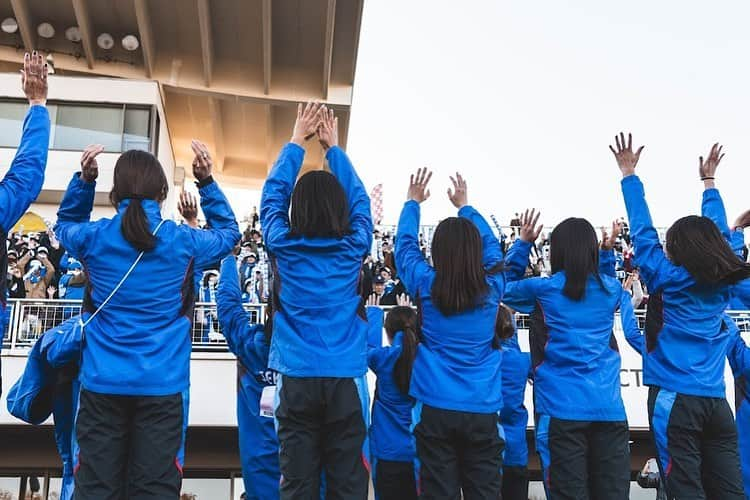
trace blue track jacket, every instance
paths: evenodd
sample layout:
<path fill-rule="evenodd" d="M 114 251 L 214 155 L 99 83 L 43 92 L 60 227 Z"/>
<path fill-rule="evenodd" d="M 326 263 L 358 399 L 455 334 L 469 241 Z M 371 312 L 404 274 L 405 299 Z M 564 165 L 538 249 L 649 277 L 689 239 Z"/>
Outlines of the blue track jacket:
<path fill-rule="evenodd" d="M 48 151 L 50 132 L 50 119 L 46 106 L 35 105 L 30 107 L 24 120 L 22 134 L 16 154 L 7 173 L 0 183 L 0 236 L 3 242 L 7 239 L 8 234 L 39 194 L 43 184 Z M 4 336 L 6 327 L 7 283 L 5 276 L 7 272 L 7 247 L 4 243 L 0 247 L 0 272 L 2 276 L 0 280 L 0 319 L 0 340 Z M 2 392 L 2 380 L 0 371 L 0 395 Z"/>
<path fill-rule="evenodd" d="M 374 402 L 372 409 L 372 423 L 370 429 L 370 447 L 372 459 L 402 462 L 413 462 L 416 456 L 415 442 L 410 431 L 413 402 L 412 398 L 402 393 L 396 385 L 393 374 L 394 367 L 402 351 L 403 332 L 399 332 L 394 335 L 393 342 L 390 346 L 382 346 L 384 314 L 380 307 L 367 307 L 369 331 L 368 338 L 368 365 L 377 377 Z"/>
<path fill-rule="evenodd" d="M 500 415 L 506 441 L 503 462 L 503 466 L 528 466 L 528 445 L 526 437 L 528 422 L 528 411 L 525 406 L 524 401 L 527 382 L 532 376 L 530 353 L 521 351 L 518 341 L 517 329 L 512 338 L 503 340 L 501 344 L 503 352 L 502 377 L 503 406 Z"/>
<path fill-rule="evenodd" d="M 193 287 L 193 268 L 202 268 L 228 254 L 240 238 L 237 222 L 228 202 L 218 185 L 210 177 L 200 189 L 201 207 L 212 230 L 198 230 L 166 220 L 158 233 L 156 248 L 146 254 L 114 297 L 86 328 L 80 381 L 85 389 L 98 393 L 147 396 L 169 395 L 186 391 L 189 386 L 189 367 L 194 296 Z M 72 255 L 83 263 L 89 278 L 94 309 L 105 300 L 135 261 L 139 253 L 121 234 L 121 220 L 130 200 L 121 201 L 116 216 L 89 223 L 94 200 L 95 183 L 85 183 L 77 172 L 71 181 L 60 207 L 55 231 L 61 243 Z M 153 200 L 142 200 L 142 205 L 152 232 L 162 219 L 159 204 Z"/>
<path fill-rule="evenodd" d="M 230 255 L 221 262 L 221 276 L 217 292 L 217 311 L 219 321 L 230 351 L 238 357 L 238 385 L 237 412 L 240 454 L 245 490 L 248 500 L 279 499 L 280 472 L 278 454 L 279 446 L 272 418 L 261 416 L 260 407 L 261 394 L 264 388 L 276 385 L 277 372 L 268 368 L 268 359 L 270 347 L 266 340 L 262 324 L 250 324 L 250 314 L 243 308 L 236 259 Z"/>
<path fill-rule="evenodd" d="M 630 298 L 614 275 L 614 254 L 600 258 L 600 275 L 604 288 L 592 274 L 589 278 L 584 296 L 580 301 L 575 301 L 562 294 L 565 283 L 565 271 L 560 271 L 547 278 L 532 278 L 507 284 L 504 302 L 510 307 L 524 313 L 537 312 L 544 322 L 530 339 L 534 370 L 534 383 L 535 413 L 560 419 L 583 421 L 626 421 L 625 410 L 620 391 L 620 376 L 621 360 L 617 343 L 613 331 L 615 312 L 620 311 L 623 330 L 637 326 Z"/>
<path fill-rule="evenodd" d="M 724 362 L 730 335 L 722 322 L 722 317 L 730 302 L 731 291 L 729 286 L 699 286 L 685 268 L 672 264 L 665 254 L 653 224 L 645 197 L 643 185 L 637 176 L 633 175 L 623 179 L 621 184 L 629 219 L 635 262 L 650 294 L 646 326 L 646 352 L 643 358 L 644 384 L 688 395 L 711 397 L 725 397 Z"/>
<path fill-rule="evenodd" d="M 351 234 L 342 238 L 311 238 L 290 235 L 289 209 L 292 192 L 303 161 L 304 149 L 295 144 L 290 143 L 284 146 L 263 187 L 260 217 L 267 249 L 270 255 L 278 303 L 274 304 L 273 334 L 268 366 L 285 375 L 293 377 L 361 377 L 367 372 L 367 329 L 366 316 L 359 288 L 362 263 L 371 246 L 373 227 L 370 211 L 370 201 L 365 188 L 345 153 L 337 146 L 331 147 L 326 155 L 330 169 L 342 186 L 349 204 Z M 322 299 L 318 284 L 322 284 L 327 292 Z"/>
<path fill-rule="evenodd" d="M 518 239 L 505 258 L 500 243 L 483 217 L 471 206 L 464 206 L 457 214 L 472 221 L 478 229 L 483 243 L 483 265 L 487 270 L 505 262 L 505 272 L 486 276 L 490 291 L 481 305 L 474 309 L 451 316 L 444 316 L 432 303 L 430 295 L 436 272 L 426 261 L 419 246 L 420 205 L 414 201 L 407 201 L 402 209 L 397 234 L 395 253 L 396 266 L 407 291 L 420 304 L 422 319 L 421 332 L 422 338 L 414 364 L 411 382 L 410 395 L 420 402 L 439 409 L 478 413 L 496 413 L 503 407 L 501 366 L 502 362 L 502 351 L 493 347 L 496 314 L 504 293 L 506 278 L 521 279 L 526 268 L 531 244 Z"/>
<path fill-rule="evenodd" d="M 750 350 L 740 335 L 739 329 L 730 316 L 726 316 L 724 321 L 727 325 L 731 338 L 727 356 L 735 378 L 735 411 L 738 436 L 738 445 L 742 471 L 744 489 L 746 497 L 750 499 L 750 402 L 747 398 L 750 394 Z"/>

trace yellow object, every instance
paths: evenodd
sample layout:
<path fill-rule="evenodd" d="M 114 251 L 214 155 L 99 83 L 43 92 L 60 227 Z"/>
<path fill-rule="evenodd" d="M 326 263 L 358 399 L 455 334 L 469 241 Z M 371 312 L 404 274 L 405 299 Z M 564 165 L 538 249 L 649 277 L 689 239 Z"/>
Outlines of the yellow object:
<path fill-rule="evenodd" d="M 28 212 L 21 217 L 21 218 L 13 228 L 11 232 L 34 233 L 46 232 L 48 228 L 44 220 L 40 216 L 33 212 Z"/>

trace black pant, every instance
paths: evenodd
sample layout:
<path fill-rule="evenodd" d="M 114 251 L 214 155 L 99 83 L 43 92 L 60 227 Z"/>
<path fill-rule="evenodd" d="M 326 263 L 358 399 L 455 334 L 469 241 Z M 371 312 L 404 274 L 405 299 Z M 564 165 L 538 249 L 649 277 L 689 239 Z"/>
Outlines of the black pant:
<path fill-rule="evenodd" d="M 627 422 L 581 421 L 563 420 L 540 415 L 537 419 L 536 431 L 537 435 L 537 450 L 540 456 L 548 499 L 555 500 L 629 500 L 630 474 L 629 431 Z"/>
<path fill-rule="evenodd" d="M 107 395 L 82 390 L 76 426 L 76 433 L 79 446 L 78 467 L 75 473 L 75 491 L 74 496 L 75 500 L 146 499 L 179 499 L 182 478 L 181 466 L 178 461 L 178 454 L 183 444 L 183 400 L 181 394 L 160 397 Z"/>
<path fill-rule="evenodd" d="M 649 419 L 656 446 L 660 471 L 666 487 L 668 499 L 682 499 L 741 500 L 745 498 L 740 467 L 736 426 L 728 402 L 723 398 L 698 397 L 675 393 L 650 386 L 648 402 Z"/>
<path fill-rule="evenodd" d="M 298 378 L 282 376 L 279 391 L 279 405 L 275 413 L 280 450 L 279 459 L 282 478 L 280 489 L 280 499 L 310 500 L 319 498 L 321 470 L 325 471 L 327 499 L 366 499 L 369 491 L 369 473 L 363 454 L 363 446 L 366 436 L 365 414 L 367 398 L 364 377 L 357 380 L 349 378 Z"/>
<path fill-rule="evenodd" d="M 417 500 L 417 491 L 414 467 L 413 462 L 403 462 L 380 460 L 379 458 L 376 463 L 375 478 L 375 490 L 379 500 Z"/>
<path fill-rule="evenodd" d="M 484 414 L 443 410 L 418 403 L 415 409 L 416 425 L 414 431 L 420 465 L 420 477 L 421 499 L 459 499 L 462 491 L 464 500 L 487 499 L 497 500 L 501 493 L 502 452 L 504 445 L 499 426 L 499 417 L 497 413 Z"/>
<path fill-rule="evenodd" d="M 503 466 L 502 489 L 502 500 L 528 500 L 528 469 L 524 466 Z"/>

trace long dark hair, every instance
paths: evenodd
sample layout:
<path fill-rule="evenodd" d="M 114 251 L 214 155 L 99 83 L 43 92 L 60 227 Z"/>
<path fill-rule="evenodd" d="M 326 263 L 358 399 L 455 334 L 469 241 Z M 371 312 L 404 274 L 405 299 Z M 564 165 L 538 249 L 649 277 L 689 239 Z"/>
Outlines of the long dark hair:
<path fill-rule="evenodd" d="M 417 334 L 417 314 L 411 307 L 401 306 L 395 307 L 387 314 L 384 325 L 386 333 L 391 340 L 396 333 L 403 332 L 402 351 L 395 364 L 393 372 L 394 380 L 399 391 L 408 396 L 410 384 L 412 369 L 416 353 L 417 345 L 419 341 Z"/>
<path fill-rule="evenodd" d="M 351 233 L 349 207 L 346 195 L 340 183 L 331 173 L 324 171 L 311 171 L 302 176 L 296 184 L 292 193 L 290 223 L 290 235 L 314 238 L 341 238 Z"/>
<path fill-rule="evenodd" d="M 500 349 L 502 341 L 513 337 L 515 333 L 515 319 L 511 310 L 503 304 L 499 304 L 497 312 L 495 326 L 495 336 L 493 342 L 493 349 Z"/>
<path fill-rule="evenodd" d="M 742 261 L 733 251 L 714 223 L 708 218 L 694 215 L 680 218 L 668 230 L 666 236 L 666 247 L 669 257 L 674 264 L 684 267 L 700 285 L 731 285 L 750 277 L 750 265 Z"/>
<path fill-rule="evenodd" d="M 167 179 L 163 169 L 156 157 L 148 152 L 137 150 L 130 150 L 125 152 L 118 158 L 114 170 L 113 186 L 110 195 L 110 201 L 116 209 L 123 200 L 129 199 L 129 203 L 122 219 L 121 231 L 125 239 L 139 251 L 145 251 L 152 250 L 156 245 L 156 238 L 150 230 L 148 221 L 140 200 L 148 199 L 160 202 L 165 200 L 169 190 Z"/>
<path fill-rule="evenodd" d="M 430 295 L 433 303 L 443 315 L 448 316 L 478 307 L 489 289 L 486 279 L 488 273 L 496 272 L 500 269 L 485 270 L 482 263 L 483 248 L 480 233 L 474 224 L 469 219 L 453 217 L 440 221 L 434 233 L 431 249 L 435 276 Z"/>
<path fill-rule="evenodd" d="M 601 286 L 605 288 L 599 272 L 599 246 L 597 236 L 593 227 L 587 220 L 580 218 L 568 218 L 556 226 L 550 235 L 550 261 L 552 274 L 564 270 L 566 279 L 562 294 L 571 299 L 577 301 L 581 300 L 585 293 L 588 278 L 593 275 L 599 282 Z"/>

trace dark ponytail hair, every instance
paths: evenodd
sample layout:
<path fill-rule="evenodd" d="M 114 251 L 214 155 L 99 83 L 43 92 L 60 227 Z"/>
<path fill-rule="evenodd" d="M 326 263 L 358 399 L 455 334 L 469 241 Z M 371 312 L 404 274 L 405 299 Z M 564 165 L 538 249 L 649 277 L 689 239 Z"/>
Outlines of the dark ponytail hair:
<path fill-rule="evenodd" d="M 666 236 L 666 249 L 669 257 L 674 264 L 685 268 L 698 284 L 711 286 L 722 285 L 731 285 L 750 277 L 750 264 L 743 262 L 733 251 L 714 223 L 709 218 L 692 215 L 679 219 L 668 230 Z"/>
<path fill-rule="evenodd" d="M 515 333 L 515 320 L 512 312 L 508 307 L 503 304 L 499 304 L 496 317 L 495 328 L 495 336 L 493 340 L 493 349 L 500 349 L 502 341 L 513 337 Z"/>
<path fill-rule="evenodd" d="M 412 369 L 419 340 L 417 334 L 417 314 L 411 307 L 403 306 L 396 306 L 386 316 L 384 327 L 390 340 L 395 334 L 399 332 L 403 332 L 402 351 L 394 366 L 393 375 L 395 383 L 401 393 L 408 395 L 409 391 Z"/>
<path fill-rule="evenodd" d="M 568 218 L 555 227 L 550 236 L 550 261 L 552 274 L 564 270 L 566 279 L 562 294 L 571 299 L 577 301 L 583 298 L 589 277 L 593 275 L 604 289 L 606 289 L 599 273 L 599 245 L 596 233 L 593 227 L 587 220 L 580 218 Z"/>
<path fill-rule="evenodd" d="M 311 238 L 342 238 L 352 233 L 351 227 L 349 206 L 345 191 L 335 176 L 328 171 L 311 171 L 300 177 L 295 186 L 291 198 L 290 221 L 290 235 Z"/>
<path fill-rule="evenodd" d="M 486 271 L 483 266 L 483 243 L 478 229 L 469 219 L 457 217 L 451 217 L 440 222 L 435 231 L 431 248 L 435 277 L 430 294 L 431 299 L 439 311 L 446 316 L 457 314 L 478 307 L 489 291 L 487 280 L 487 274 L 498 272 L 501 268 Z"/>
<path fill-rule="evenodd" d="M 110 201 L 116 209 L 123 200 L 130 200 L 122 219 L 121 231 L 125 239 L 139 251 L 149 251 L 156 247 L 156 238 L 151 232 L 145 212 L 142 205 L 142 199 L 154 200 L 160 203 L 166 199 L 169 188 L 165 173 L 157 158 L 150 153 L 139 150 L 130 150 L 125 152 L 118 158 L 114 170 L 113 185 L 110 195 Z"/>

